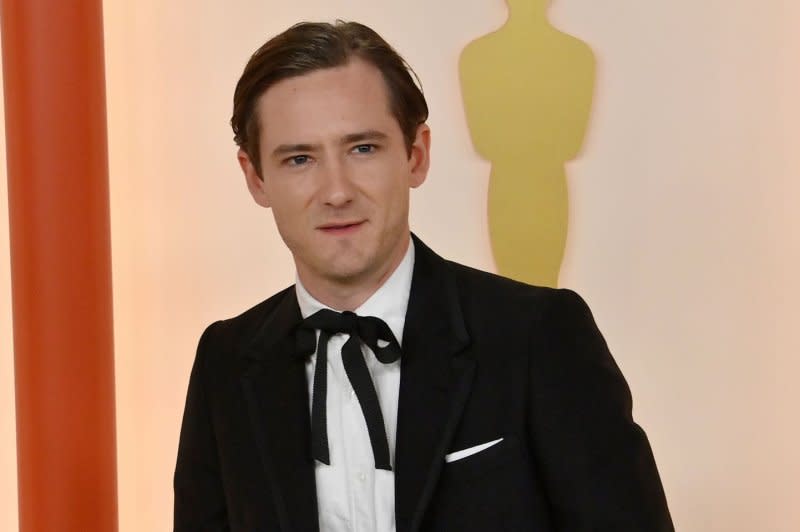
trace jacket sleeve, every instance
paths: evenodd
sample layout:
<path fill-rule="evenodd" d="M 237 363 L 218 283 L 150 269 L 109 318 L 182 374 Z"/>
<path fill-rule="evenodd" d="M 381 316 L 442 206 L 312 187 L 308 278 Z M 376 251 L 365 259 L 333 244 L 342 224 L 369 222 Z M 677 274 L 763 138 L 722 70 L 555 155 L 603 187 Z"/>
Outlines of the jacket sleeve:
<path fill-rule="evenodd" d="M 665 532 L 674 530 L 654 458 L 645 433 L 633 420 L 631 395 L 627 384 L 612 357 L 587 305 L 576 293 L 568 290 L 550 291 L 550 299 L 533 330 L 530 364 L 530 391 L 531 395 L 529 428 L 533 445 L 532 453 L 541 471 L 555 529 L 561 531 Z"/>
<path fill-rule="evenodd" d="M 215 435 L 207 400 L 207 365 L 208 354 L 212 349 L 214 325 L 210 325 L 203 334 L 200 340 L 190 378 L 181 430 L 174 480 L 174 532 L 225 531 L 229 530 L 227 519 L 225 498 L 221 480 Z"/>

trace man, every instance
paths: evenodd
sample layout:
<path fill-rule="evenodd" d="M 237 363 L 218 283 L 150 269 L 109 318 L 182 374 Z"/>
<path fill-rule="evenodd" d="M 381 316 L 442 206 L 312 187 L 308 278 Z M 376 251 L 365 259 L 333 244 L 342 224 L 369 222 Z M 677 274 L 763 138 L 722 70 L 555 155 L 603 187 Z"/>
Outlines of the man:
<path fill-rule="evenodd" d="M 423 184 L 429 167 L 430 141 L 426 103 L 403 60 L 374 32 L 361 24 L 300 24 L 267 42 L 252 56 L 236 88 L 232 123 L 248 188 L 258 205 L 272 209 L 279 232 L 296 261 L 297 283 L 237 317 L 213 324 L 203 333 L 191 375 L 175 474 L 175 530 L 218 530 L 253 531 L 662 531 L 673 530 L 656 468 L 645 434 L 632 420 L 630 392 L 582 300 L 574 292 L 533 287 L 445 261 L 408 231 L 409 189 Z"/>

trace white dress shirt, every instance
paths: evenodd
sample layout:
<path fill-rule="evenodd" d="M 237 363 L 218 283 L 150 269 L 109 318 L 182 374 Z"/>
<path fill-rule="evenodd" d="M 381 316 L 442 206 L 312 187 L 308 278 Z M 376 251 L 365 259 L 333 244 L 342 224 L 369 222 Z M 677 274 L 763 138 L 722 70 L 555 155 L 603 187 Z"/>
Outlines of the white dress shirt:
<path fill-rule="evenodd" d="M 367 426 L 359 403 L 343 367 L 341 350 L 349 335 L 340 333 L 332 336 L 328 344 L 327 401 L 327 429 L 331 465 L 315 462 L 315 475 L 320 528 L 321 532 L 395 532 L 395 498 L 394 471 L 376 470 Z M 385 321 L 401 343 L 412 278 L 414 259 L 414 246 L 412 240 L 404 257 L 398 267 L 377 291 L 354 312 L 360 316 L 376 316 Z M 362 345 L 362 350 L 375 387 L 384 420 L 392 469 L 394 464 L 400 373 L 400 361 L 383 365 L 366 345 Z M 301 314 L 305 318 L 326 307 L 310 295 L 297 278 L 296 291 Z M 316 360 L 315 353 L 306 364 L 310 404 L 313 400 L 313 382 Z"/>

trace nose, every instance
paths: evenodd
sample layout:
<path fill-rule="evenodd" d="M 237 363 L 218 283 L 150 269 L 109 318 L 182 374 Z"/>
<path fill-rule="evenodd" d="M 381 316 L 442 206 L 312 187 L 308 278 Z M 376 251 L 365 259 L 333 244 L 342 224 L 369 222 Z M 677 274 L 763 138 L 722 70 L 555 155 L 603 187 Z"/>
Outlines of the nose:
<path fill-rule="evenodd" d="M 320 188 L 321 198 L 325 204 L 334 207 L 342 207 L 347 205 L 353 200 L 354 192 L 354 188 L 345 164 L 342 161 L 336 160 L 329 162 L 323 170 L 321 177 L 322 183 Z"/>

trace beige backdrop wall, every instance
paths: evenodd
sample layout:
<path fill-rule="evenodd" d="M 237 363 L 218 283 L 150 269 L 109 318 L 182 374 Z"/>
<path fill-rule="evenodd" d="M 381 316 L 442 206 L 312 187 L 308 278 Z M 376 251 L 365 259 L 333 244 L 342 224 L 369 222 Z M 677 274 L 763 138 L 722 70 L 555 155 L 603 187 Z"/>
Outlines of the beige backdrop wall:
<path fill-rule="evenodd" d="M 591 44 L 599 64 L 593 116 L 583 154 L 569 166 L 570 226 L 561 284 L 578 290 L 587 300 L 633 390 L 636 417 L 649 433 L 678 530 L 694 532 L 794 531 L 800 528 L 800 428 L 797 421 L 800 338 L 795 331 L 800 321 L 800 216 L 794 208 L 800 197 L 800 62 L 800 6 L 796 2 L 732 0 L 621 1 L 555 0 L 550 10 L 553 24 Z M 507 13 L 503 0 L 303 1 L 174 2 L 108 0 L 105 9 L 111 172 L 121 532 L 170 529 L 171 479 L 186 383 L 198 335 L 209 321 L 237 313 L 293 281 L 293 268 L 268 215 L 251 203 L 236 165 L 228 122 L 232 89 L 248 55 L 268 36 L 301 19 L 351 18 L 369 23 L 395 44 L 421 76 L 432 111 L 434 162 L 428 182 L 413 195 L 412 227 L 443 255 L 485 269 L 493 269 L 486 225 L 486 192 L 489 167 L 472 150 L 460 98 L 457 57 L 467 42 L 501 25 Z M 14 471 L 13 379 L 5 176 L 3 164 L 0 201 L 0 471 Z M 16 477 L 0 475 L 0 530 L 16 529 Z"/>
<path fill-rule="evenodd" d="M 6 172 L 5 134 L 0 134 L 0 208 L 0 469 L 3 473 L 0 477 L 0 530 L 16 530 L 18 521 L 17 512 L 17 492 L 14 383 L 12 337 L 10 268 L 8 213 L 8 198 Z M 4 120 L 4 101 L 0 98 L 0 119 Z M 0 68 L 0 81 L 3 72 Z"/>

